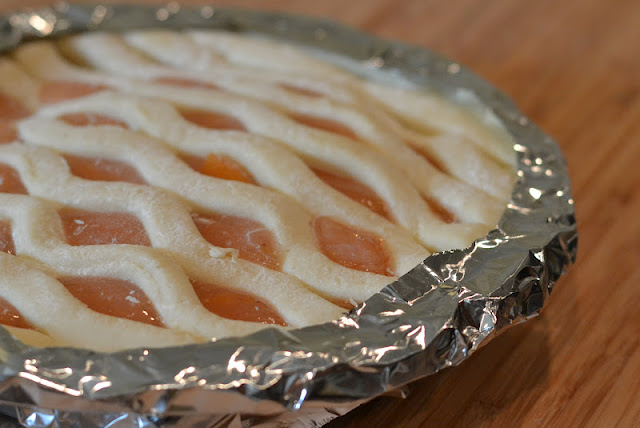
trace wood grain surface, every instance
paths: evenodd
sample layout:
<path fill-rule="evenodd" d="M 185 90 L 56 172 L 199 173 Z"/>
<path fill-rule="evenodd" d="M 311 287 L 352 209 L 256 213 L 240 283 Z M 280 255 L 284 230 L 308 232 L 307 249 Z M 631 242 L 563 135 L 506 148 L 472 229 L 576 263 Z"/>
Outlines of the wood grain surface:
<path fill-rule="evenodd" d="M 640 4 L 637 0 L 527 1 L 523 0 L 501 1 L 372 0 L 368 1 L 323 0 L 247 0 L 243 1 L 221 0 L 212 4 L 275 10 L 333 18 L 378 35 L 432 48 L 466 65 L 507 93 L 532 120 L 557 139 L 568 160 L 577 210 L 579 230 L 579 260 L 557 286 L 541 317 L 507 331 L 458 367 L 410 384 L 408 399 L 379 398 L 328 424 L 331 428 L 348 427 L 583 427 L 640 426 L 640 228 Z M 52 3 L 47 1 L 0 0 L 0 11 Z M 185 0 L 182 4 L 204 4 Z"/>

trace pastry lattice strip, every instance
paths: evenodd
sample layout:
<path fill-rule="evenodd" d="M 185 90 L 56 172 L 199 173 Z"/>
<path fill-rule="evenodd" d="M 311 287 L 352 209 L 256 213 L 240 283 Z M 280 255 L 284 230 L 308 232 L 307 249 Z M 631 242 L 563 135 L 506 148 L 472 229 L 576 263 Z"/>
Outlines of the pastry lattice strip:
<path fill-rule="evenodd" d="M 291 326 L 306 325 L 337 316 L 341 310 L 305 288 L 309 285 L 321 294 L 363 300 L 392 280 L 388 277 L 351 270 L 331 261 L 318 249 L 309 225 L 318 215 L 332 218 L 383 237 L 395 263 L 395 274 L 403 274 L 427 255 L 427 249 L 445 249 L 465 246 L 494 225 L 510 192 L 509 151 L 492 139 L 492 134 L 446 103 L 358 79 L 341 70 L 289 48 L 280 48 L 268 42 L 218 34 L 153 32 L 121 36 L 94 34 L 72 38 L 62 44 L 67 56 L 103 71 L 82 69 L 67 62 L 49 41 L 22 46 L 15 54 L 19 67 L 7 60 L 0 60 L 0 75 L 12 77 L 12 86 L 0 81 L 0 90 L 23 100 L 37 115 L 20 123 L 20 137 L 28 144 L 0 147 L 0 160 L 16 168 L 32 196 L 50 199 L 49 213 L 58 203 L 84 209 L 131 212 L 143 222 L 153 248 L 112 245 L 92 247 L 96 254 L 131 251 L 155 264 L 168 254 L 183 277 L 177 281 L 188 289 L 189 278 L 210 278 L 226 286 L 241 288 L 274 304 Z M 241 216 L 251 212 L 256 200 L 261 208 L 250 216 L 266 226 L 287 249 L 281 273 L 237 258 L 236 252 L 208 244 L 195 228 L 190 213 L 201 209 Z M 150 186 L 124 183 L 94 183 L 71 175 L 62 153 L 117 160 L 133 166 Z M 375 190 L 390 207 L 395 224 L 359 205 L 319 180 L 306 164 L 346 172 Z M 246 167 L 262 187 L 206 177 L 193 171 L 178 157 L 179 153 L 195 155 L 224 154 Z M 78 98 L 41 108 L 39 96 L 50 80 L 93 83 L 102 93 L 85 93 Z M 249 132 L 209 130 L 198 127 L 183 118 L 181 108 L 233 116 Z M 77 265 L 19 243 L 17 257 L 1 256 L 20 265 L 23 254 L 46 263 L 37 268 L 51 277 L 79 269 Z M 63 122 L 61 115 L 95 113 L 124 121 L 130 130 L 108 126 L 77 128 Z M 307 126 L 294 117 L 300 113 L 344 125 L 357 135 L 355 139 Z M 212 325 L 235 335 L 256 328 L 255 324 L 226 320 L 212 314 Z M 437 199 L 462 221 L 457 224 L 443 224 L 422 197 Z M 431 154 L 438 145 L 444 146 L 434 165 L 416 154 L 407 141 Z M 425 130 L 415 112 L 398 106 L 391 99 L 431 113 Z M 274 295 L 257 288 L 256 278 L 282 286 Z M 197 330 L 172 324 L 170 329 L 196 331 L 200 338 L 219 335 L 211 330 Z M 282 311 L 279 301 L 291 296 L 300 311 Z M 65 243 L 57 231 L 56 254 L 79 249 Z M 210 194 L 245 195 L 233 200 L 210 201 Z M 149 298 L 167 311 L 162 300 L 152 292 Z M 281 66 L 286 58 L 297 60 L 295 68 Z M 21 224 L 18 216 L 5 214 L 12 224 Z M 307 182 L 297 187 L 291 172 Z M 168 215 L 164 221 L 151 211 L 158 210 Z M 33 168 L 42 158 L 49 160 L 42 168 Z M 380 153 L 391 160 L 391 165 L 381 162 Z M 108 200 L 95 196 L 106 189 Z M 263 62 L 273 52 L 277 61 Z M 168 225 L 178 224 L 179 236 Z M 184 252 L 170 248 L 175 241 Z M 61 272 L 51 273 L 50 263 Z M 498 172 L 482 175 L 487 168 Z M 435 129 L 439 135 L 426 135 Z"/>
<path fill-rule="evenodd" d="M 374 143 L 389 156 L 395 157 L 399 165 L 417 165 L 415 152 L 407 147 L 406 140 L 427 150 L 446 168 L 449 174 L 500 199 L 510 194 L 512 183 L 512 168 L 507 168 L 492 152 L 484 153 L 487 149 L 471 140 L 461 142 L 462 136 L 450 133 L 426 136 L 404 126 L 380 108 L 381 104 L 386 106 L 384 97 L 378 102 L 366 93 L 366 85 L 344 72 L 334 70 L 329 74 L 341 76 L 343 81 L 324 86 L 321 96 L 302 95 L 286 89 L 292 85 L 274 84 L 273 77 L 261 70 L 251 72 L 234 65 L 221 65 L 220 57 L 207 58 L 206 53 L 216 49 L 223 49 L 226 56 L 233 54 L 228 50 L 238 48 L 231 60 L 241 55 L 239 59 L 259 53 L 256 67 L 269 62 L 260 42 L 213 32 L 193 32 L 185 34 L 174 32 L 135 32 L 124 36 L 125 41 L 153 58 L 176 68 L 175 77 L 184 77 L 184 69 L 193 72 L 189 77 L 213 84 L 250 98 L 256 98 L 269 105 L 275 105 L 291 113 L 301 113 L 334 120 L 347 124 L 367 141 Z M 101 56 L 89 61 L 110 71 L 135 77 L 151 78 L 165 75 L 170 71 L 154 66 L 143 66 L 142 61 L 134 55 L 120 55 L 110 59 Z M 394 100 L 393 105 L 406 103 L 407 94 L 397 92 L 385 100 Z M 98 34 L 97 45 L 119 43 L 111 36 L 102 40 Z M 295 60 L 299 63 L 309 63 L 312 58 L 298 53 Z M 84 52 L 82 40 L 69 42 Z M 431 165 L 421 165 L 420 170 L 428 171 L 430 175 L 438 175 L 430 170 Z M 465 116 L 459 115 L 458 126 Z M 316 66 L 318 61 L 311 61 L 311 65 Z M 339 97 L 345 94 L 354 94 L 346 97 Z M 95 44 L 88 41 L 87 47 Z M 235 42 L 242 39 L 240 46 Z"/>
<path fill-rule="evenodd" d="M 272 232 L 285 251 L 282 270 L 300 279 L 322 294 L 338 298 L 362 301 L 389 282 L 388 277 L 346 268 L 331 261 L 318 250 L 311 228 L 313 217 L 293 200 L 271 190 L 243 183 L 216 179 L 198 174 L 177 158 L 159 142 L 116 127 L 76 128 L 57 121 L 34 118 L 24 121 L 20 125 L 21 136 L 28 142 L 53 147 L 57 150 L 89 156 L 99 153 L 103 156 L 123 159 L 135 167 L 148 182 L 158 188 L 165 188 L 189 200 L 192 204 L 191 209 L 198 208 L 218 213 L 250 218 L 263 224 Z M 420 262 L 425 254 L 409 237 L 404 239 L 394 234 L 394 228 L 385 228 L 388 223 L 380 219 L 377 232 L 385 240 L 386 246 L 398 261 L 398 269 L 406 271 Z M 73 200 L 81 201 L 104 186 L 113 185 L 117 190 L 110 196 L 108 205 L 99 206 L 98 198 L 87 198 L 84 208 L 106 210 L 117 199 L 126 198 L 129 188 L 138 186 L 121 183 L 88 183 L 84 186 L 92 186 L 96 190 L 82 191 L 61 190 L 60 195 L 74 194 Z M 154 208 L 146 200 L 136 204 L 140 210 L 139 218 L 150 228 L 158 228 L 157 222 L 147 222 L 143 216 L 148 212 L 172 213 L 170 205 L 181 204 L 175 200 Z M 153 247 L 168 248 L 181 237 L 172 235 L 163 239 L 150 236 Z M 199 254 L 198 248 L 185 246 L 176 257 L 182 254 Z M 31 191 L 27 183 L 30 192 L 40 195 L 51 195 L 49 188 Z M 313 260 L 319 270 L 315 271 L 307 266 L 309 260 Z M 185 208 L 182 216 L 187 223 L 191 220 Z M 216 256 L 224 255 L 223 249 L 215 248 Z M 54 172 L 49 172 L 43 179 L 47 188 L 49 184 L 46 177 Z M 176 222 L 172 219 L 166 223 L 167 228 Z M 212 250 L 207 247 L 207 258 L 211 255 Z M 68 205 L 71 199 L 59 201 Z M 92 146 L 85 144 L 88 139 L 92 140 Z M 108 103 L 118 110 L 118 104 Z M 154 201 L 159 198 L 154 196 L 147 198 Z"/>
<path fill-rule="evenodd" d="M 275 90 L 284 88 L 302 89 L 307 92 L 347 104 L 355 104 L 358 110 L 374 103 L 398 114 L 405 120 L 411 121 L 419 129 L 427 129 L 429 134 L 435 131 L 443 134 L 462 135 L 478 148 L 505 165 L 514 166 L 512 147 L 502 142 L 510 139 L 496 122 L 492 125 L 475 120 L 462 109 L 433 94 L 427 95 L 394 86 L 404 83 L 394 75 L 392 84 L 386 85 L 368 81 L 364 81 L 344 70 L 305 53 L 301 50 L 262 38 L 254 38 L 222 32 L 193 30 L 179 33 L 162 30 L 146 30 L 122 35 L 129 45 L 141 50 L 153 59 L 179 68 L 205 72 L 218 82 L 235 81 L 242 84 L 258 81 L 272 83 Z M 92 43 L 104 43 L 103 35 L 93 35 L 88 38 L 75 38 L 69 51 L 90 54 L 81 48 L 84 39 L 88 49 Z M 127 52 L 117 46 L 115 38 L 106 38 L 107 43 L 119 53 Z M 361 65 L 342 61 L 342 65 L 357 68 Z M 283 93 L 274 91 L 268 95 L 277 97 Z"/>
<path fill-rule="evenodd" d="M 475 144 L 462 144 L 464 151 L 451 133 L 444 145 L 441 140 L 431 141 L 396 124 L 395 129 L 400 135 L 389 132 L 389 124 L 393 125 L 394 121 L 379 110 L 374 117 L 367 117 L 367 112 L 375 111 L 372 100 L 357 100 L 356 104 L 346 105 L 312 97 L 297 96 L 277 85 L 261 83 L 259 78 L 237 78 L 238 70 L 233 67 L 224 67 L 219 71 L 219 61 L 210 63 L 202 60 L 204 48 L 196 49 L 194 55 L 185 55 L 189 50 L 163 56 L 159 53 L 167 48 L 166 37 L 181 37 L 175 33 L 163 34 L 162 43 L 153 39 L 153 33 L 145 39 L 151 43 L 138 43 L 137 47 L 149 48 L 146 52 L 163 59 L 170 57 L 178 59 L 179 70 L 156 65 L 124 43 L 117 35 L 93 34 L 70 39 L 67 44 L 88 63 L 112 74 L 138 79 L 151 79 L 167 76 L 179 78 L 192 78 L 220 86 L 227 90 L 241 94 L 245 98 L 258 98 L 264 107 L 274 105 L 288 111 L 307 113 L 331 119 L 348 124 L 367 141 L 374 144 L 385 153 L 388 160 L 408 169 L 415 186 L 419 187 L 426 182 L 431 185 L 420 189 L 428 193 L 434 193 L 444 201 L 450 203 L 437 189 L 446 188 L 449 192 L 458 185 L 462 190 L 468 185 L 486 187 L 501 199 L 510 194 L 512 173 L 484 156 L 481 149 Z M 452 163 L 452 171 L 466 178 L 466 186 L 460 186 L 461 182 L 448 179 L 419 157 L 404 143 L 407 138 L 413 139 L 415 144 L 419 143 L 432 149 L 437 145 L 439 151 L 432 152 L 435 156 L 446 155 L 441 160 L 447 164 Z M 350 91 L 356 92 L 363 87 L 353 78 L 349 86 L 334 88 L 330 93 Z M 140 41 L 142 37 L 134 33 L 126 38 Z M 186 36 L 178 40 L 188 46 L 189 41 Z M 465 198 L 473 198 L 474 192 L 468 191 Z M 282 134 L 268 135 L 282 140 Z M 191 74 L 183 70 L 191 70 L 195 67 L 196 71 Z M 290 126 L 278 126 L 277 129 L 288 129 Z M 251 129 L 259 133 L 265 129 Z M 304 62 L 304 56 L 299 56 L 299 61 Z M 493 201 L 502 207 L 501 201 Z M 225 108 L 217 104 L 214 108 Z"/>
<path fill-rule="evenodd" d="M 164 249 L 163 253 L 169 252 L 180 264 L 188 275 L 196 279 L 209 279 L 220 285 L 236 288 L 240 287 L 254 295 L 276 304 L 280 304 L 290 297 L 291 290 L 285 287 L 278 291 L 278 282 L 300 289 L 306 293 L 306 286 L 289 276 L 237 258 L 235 251 L 213 246 L 205 241 L 194 226 L 187 203 L 170 193 L 153 187 L 116 182 L 110 183 L 100 183 L 71 176 L 63 158 L 55 152 L 47 149 L 22 145 L 7 145 L 0 148 L 0 159 L 15 168 L 19 172 L 25 186 L 31 195 L 55 201 L 62 205 L 85 210 L 103 212 L 123 212 L 135 215 L 142 222 L 153 249 L 141 247 L 137 248 L 144 252 Z M 302 325 L 307 314 L 300 312 L 297 316 L 283 313 L 285 320 L 293 325 Z M 91 246 L 72 249 L 79 255 L 83 251 L 99 251 L 106 246 Z M 30 255 L 37 259 L 53 256 L 45 252 Z M 262 285 L 250 279 L 257 276 L 264 277 Z M 358 272 L 369 279 L 374 274 Z M 303 248 L 294 246 L 295 251 L 304 252 Z M 281 236 L 291 232 L 284 230 Z M 117 246 L 108 250 L 117 251 Z M 59 240 L 63 240 L 62 235 L 58 234 Z M 281 301 L 275 301 L 278 295 Z"/>
<path fill-rule="evenodd" d="M 211 313 L 204 308 L 195 294 L 187 276 L 202 277 L 215 281 L 225 282 L 225 275 L 232 276 L 234 281 L 247 281 L 246 291 L 276 306 L 285 320 L 293 327 L 323 321 L 328 313 L 336 317 L 343 311 L 307 290 L 292 278 L 272 270 L 272 279 L 258 266 L 244 261 L 195 255 L 186 262 L 187 258 L 178 259 L 159 249 L 132 245 L 102 245 L 75 247 L 66 243 L 58 214 L 59 205 L 33 197 L 1 194 L 0 218 L 10 222 L 14 231 L 14 244 L 17 257 L 11 256 L 5 263 L 7 273 L 24 265 L 22 257 L 43 262 L 35 267 L 51 276 L 114 277 L 132 282 L 141 288 L 154 305 L 168 329 L 192 332 L 199 341 L 214 337 L 247 333 L 260 328 L 259 324 L 225 319 Z M 2 287 L 2 297 L 13 305 L 41 330 L 50 331 L 49 325 L 30 315 L 42 307 L 42 300 L 22 298 L 21 287 L 14 286 L 27 279 L 29 273 L 22 280 L 14 279 L 13 286 Z M 92 184 L 74 177 L 66 177 L 78 187 Z M 95 328 L 100 331 L 104 316 L 96 312 Z M 66 343 L 70 339 L 54 328 L 52 334 Z M 50 293 L 69 295 L 59 283 Z M 49 165 L 55 164 L 42 153 L 43 149 L 37 149 L 38 159 L 45 159 Z M 152 241 L 167 237 L 157 231 L 149 234 Z M 73 312 L 60 311 L 58 316 L 74 318 Z M 27 188 L 35 189 L 31 179 L 25 176 Z M 151 327 L 140 323 L 133 323 L 145 332 Z M 153 334 L 151 340 L 160 339 L 164 333 Z M 50 175 L 55 167 L 42 170 Z M 23 159 L 25 165 L 34 159 Z M 111 209 L 119 207 L 111 201 Z M 72 184 L 67 190 L 76 190 Z M 228 286 L 233 287 L 236 282 L 231 282 Z M 171 219 L 177 222 L 175 214 Z"/>
<path fill-rule="evenodd" d="M 335 135 L 331 135 L 299 125 L 276 112 L 220 92 L 206 96 L 201 95 L 202 90 L 190 90 L 130 81 L 83 71 L 70 69 L 69 65 L 61 62 L 51 47 L 42 45 L 30 54 L 20 51 L 18 57 L 27 64 L 31 71 L 37 74 L 37 63 L 28 59 L 38 57 L 40 64 L 49 64 L 46 68 L 55 75 L 57 70 L 60 75 L 71 76 L 75 79 L 116 86 L 127 92 L 136 92 L 147 96 L 162 93 L 165 98 L 170 95 L 171 100 L 179 104 L 190 104 L 203 108 L 210 107 L 215 101 L 215 107 L 229 111 L 231 106 L 236 106 L 235 115 L 243 115 L 244 122 L 255 131 L 268 134 L 280 141 L 283 137 L 278 130 L 294 128 L 295 132 L 288 132 L 288 143 L 303 151 L 304 155 L 330 163 L 342 162 L 341 169 L 356 174 L 360 173 L 359 179 L 377 190 L 394 210 L 399 223 L 409 230 L 416 232 L 420 240 L 430 248 L 441 249 L 451 248 L 451 236 L 456 246 L 464 245 L 490 228 L 491 220 L 497 218 L 504 204 L 493 203 L 491 197 L 475 190 L 465 188 L 461 182 L 450 180 L 453 184 L 439 187 L 434 185 L 434 180 L 422 180 L 426 185 L 436 188 L 440 195 L 456 204 L 456 213 L 466 220 L 464 225 L 444 225 L 436 219 L 424 202 L 420 198 L 408 197 L 410 204 L 399 201 L 395 195 L 415 195 L 416 190 L 408 186 L 406 179 L 396 173 L 394 178 L 388 178 L 392 175 L 387 164 L 369 165 L 359 155 L 363 146 Z M 337 154 L 341 154 L 345 157 L 336 161 L 335 157 L 323 160 L 326 145 L 332 141 Z M 308 141 L 316 141 L 317 151 L 309 150 Z M 163 138 L 168 138 L 164 132 Z"/>

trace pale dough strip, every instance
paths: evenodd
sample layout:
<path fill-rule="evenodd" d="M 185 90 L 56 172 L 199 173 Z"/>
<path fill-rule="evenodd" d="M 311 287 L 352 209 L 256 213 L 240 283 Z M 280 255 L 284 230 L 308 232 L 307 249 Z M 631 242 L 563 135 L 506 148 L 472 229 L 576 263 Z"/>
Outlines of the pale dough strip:
<path fill-rule="evenodd" d="M 446 225 L 437 219 L 402 175 L 373 153 L 363 152 L 362 145 L 332 134 L 302 126 L 275 112 L 246 101 L 238 100 L 227 93 L 215 91 L 215 96 L 203 94 L 201 89 L 194 90 L 119 80 L 83 70 L 75 70 L 61 60 L 48 45 L 31 45 L 17 52 L 17 57 L 34 73 L 65 76 L 81 81 L 119 86 L 124 92 L 133 92 L 152 97 L 160 93 L 175 103 L 213 110 L 212 106 L 222 109 L 241 119 L 253 130 L 279 139 L 282 129 L 291 129 L 285 136 L 287 143 L 302 154 L 340 167 L 341 171 L 348 171 L 360 180 L 374 188 L 392 209 L 399 223 L 412 232 L 428 247 L 441 250 L 468 245 L 474 238 L 483 234 L 491 228 L 491 219 L 497 218 L 502 211 L 502 206 L 498 204 L 487 205 L 491 197 L 479 197 L 477 190 L 467 189 L 457 181 L 446 187 L 438 186 L 433 181 L 423 180 L 423 185 L 433 189 L 435 195 L 443 201 L 445 206 L 456 205 L 456 214 L 461 215 L 465 225 Z M 170 130 L 167 123 L 151 123 L 145 131 L 161 138 L 170 140 L 172 134 L 167 132 L 177 128 L 172 124 Z M 202 130 L 202 135 L 220 136 L 220 131 Z"/>

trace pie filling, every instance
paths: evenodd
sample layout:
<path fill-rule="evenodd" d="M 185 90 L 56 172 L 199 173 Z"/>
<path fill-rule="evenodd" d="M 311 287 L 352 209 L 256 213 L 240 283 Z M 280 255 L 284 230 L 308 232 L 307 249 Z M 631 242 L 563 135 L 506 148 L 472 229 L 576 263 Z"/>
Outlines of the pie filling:
<path fill-rule="evenodd" d="M 153 80 L 154 82 L 167 85 L 172 86 L 187 88 L 215 89 L 219 89 L 218 87 L 212 84 L 190 79 L 185 78 L 171 77 L 166 77 L 162 78 L 158 78 Z"/>
<path fill-rule="evenodd" d="M 141 221 L 133 214 L 118 212 L 96 212 L 70 208 L 65 208 L 58 211 L 63 226 L 66 242 L 72 246 L 127 244 L 132 245 L 151 246 L 149 238 Z"/>
<path fill-rule="evenodd" d="M 10 143 L 18 139 L 16 127 L 16 121 L 29 116 L 32 113 L 27 109 L 17 100 L 9 96 L 0 93 L 0 144 L 5 144 Z"/>
<path fill-rule="evenodd" d="M 313 172 L 325 183 L 355 201 L 366 207 L 372 211 L 388 220 L 392 221 L 391 213 L 384 200 L 377 195 L 374 190 L 354 179 L 342 176 L 316 168 L 312 168 Z"/>
<path fill-rule="evenodd" d="M 290 114 L 291 118 L 298 123 L 309 127 L 325 131 L 346 137 L 353 140 L 358 140 L 358 137 L 352 129 L 337 121 L 320 117 L 316 117 L 302 114 Z"/>
<path fill-rule="evenodd" d="M 423 196 L 423 199 L 427 204 L 432 212 L 446 224 L 456 223 L 457 219 L 455 215 L 447 209 L 435 199 L 430 197 Z"/>
<path fill-rule="evenodd" d="M 258 222 L 245 218 L 228 215 L 210 213 L 206 214 L 194 213 L 192 217 L 197 229 L 206 241 L 215 246 L 225 248 L 232 248 L 238 250 L 238 257 L 274 270 L 280 270 L 282 262 L 279 245 L 273 234 L 263 225 Z"/>
<path fill-rule="evenodd" d="M 290 92 L 300 95 L 316 98 L 322 97 L 322 94 L 318 92 L 311 89 L 297 86 L 284 83 L 280 83 L 278 86 Z"/>
<path fill-rule="evenodd" d="M 101 158 L 78 156 L 64 153 L 64 157 L 73 175 L 87 180 L 125 182 L 136 184 L 146 184 L 145 180 L 141 177 L 137 170 L 124 162 Z"/>
<path fill-rule="evenodd" d="M 81 98 L 107 89 L 107 87 L 103 85 L 97 85 L 71 81 L 48 81 L 40 88 L 39 97 L 40 102 L 44 104 L 53 104 L 77 98 Z"/>
<path fill-rule="evenodd" d="M 199 299 L 207 310 L 219 316 L 227 319 L 285 326 L 287 325 L 278 312 L 270 305 L 249 294 L 210 284 L 206 282 L 195 280 L 190 281 Z"/>
<path fill-rule="evenodd" d="M 0 162 L 0 192 L 4 193 L 21 194 L 26 194 L 28 193 L 22 182 L 18 173 L 15 169 L 8 165 Z"/>
<path fill-rule="evenodd" d="M 258 47 L 265 42 L 233 35 L 218 41 L 215 33 L 198 34 L 176 33 L 190 48 L 169 55 L 163 38 L 140 32 L 128 39 L 116 34 L 90 33 L 69 38 L 63 55 L 54 41 L 41 41 L 18 48 L 5 62 L 30 90 L 30 103 L 20 101 L 0 66 L 0 254 L 0 261 L 11 273 L 35 270 L 60 282 L 65 287 L 55 291 L 76 298 L 93 316 L 90 332 L 78 326 L 89 348 L 119 350 L 119 343 L 105 343 L 101 337 L 115 337 L 106 316 L 122 319 L 143 346 L 161 346 L 230 335 L 250 333 L 263 324 L 299 328 L 340 316 L 427 257 L 432 249 L 450 249 L 438 239 L 452 233 L 452 243 L 470 239 L 454 223 L 482 223 L 488 232 L 498 220 L 481 217 L 511 196 L 504 190 L 503 200 L 452 174 L 456 167 L 455 151 L 435 145 L 435 153 L 409 141 L 419 132 L 428 139 L 456 129 L 482 158 L 478 165 L 495 164 L 495 187 L 513 176 L 501 176 L 510 166 L 497 143 L 467 132 L 485 126 L 454 111 L 462 109 L 431 94 L 366 83 L 344 71 L 301 52 L 291 51 L 282 58 Z M 21 315 L 49 310 L 38 301 L 26 302 L 11 293 L 23 285 L 19 279 L 8 285 L 1 275 L 0 324 L 39 331 L 64 345 L 74 342 Z M 193 319 L 175 327 L 175 314 L 165 312 L 167 293 L 181 292 L 161 288 L 168 271 L 189 281 L 200 303 L 191 297 L 175 296 L 177 306 L 188 302 Z M 154 157 L 130 155 L 114 158 L 112 148 L 141 147 L 157 156 L 172 152 L 190 168 L 161 171 L 164 181 L 149 173 Z M 300 165 L 308 159 L 322 159 L 322 165 L 308 165 L 318 179 L 307 183 L 285 168 L 271 171 L 265 166 L 279 161 L 283 150 Z M 143 190 L 147 196 L 160 192 L 192 217 L 169 219 L 173 212 L 151 213 L 139 197 Z M 114 260 L 125 265 L 134 263 L 139 283 L 95 273 L 98 265 Z M 436 197 L 428 184 L 435 180 L 457 186 L 451 197 Z M 39 151 L 66 163 L 69 168 L 38 168 Z M 210 276 L 187 277 L 184 259 L 208 270 Z M 64 188 L 51 191 L 51 183 L 73 183 L 78 193 L 69 196 Z M 102 198 L 117 202 L 112 209 L 99 209 L 90 202 Z M 189 59 L 198 65 L 185 71 L 168 60 Z M 46 206 L 51 217 L 44 220 L 30 211 L 35 206 Z M 73 260 L 81 250 L 96 254 L 95 262 Z M 209 83 L 220 65 L 232 76 Z M 149 85 L 157 85 L 162 97 L 149 96 Z M 183 254 L 184 249 L 197 245 L 209 250 Z M 29 227 L 30 235 L 19 240 L 14 233 Z M 258 296 L 249 291 L 257 286 L 270 287 Z M 112 108 L 121 99 L 127 106 L 127 112 Z M 298 59 L 283 71 L 281 61 L 291 61 L 290 54 Z M 446 111 L 441 117 L 433 108 L 434 100 Z M 226 55 L 227 43 L 232 43 L 236 55 Z M 358 175 L 343 166 L 358 163 Z M 156 268 L 168 260 L 175 264 L 169 269 Z M 243 152 L 239 157 L 237 142 L 244 138 Z M 102 48 L 113 52 L 112 56 L 99 55 Z M 252 206 L 247 209 L 246 195 L 252 195 Z M 335 288 L 352 280 L 354 287 Z M 186 182 L 194 183 L 191 191 L 183 189 Z M 86 275 L 74 276 L 81 269 Z"/>
<path fill-rule="evenodd" d="M 17 131 L 15 125 L 12 121 L 0 121 L 0 144 L 7 144 L 12 142 L 18 139 Z"/>
<path fill-rule="evenodd" d="M 388 276 L 393 276 L 390 256 L 386 253 L 383 239 L 363 231 L 359 231 L 339 223 L 327 217 L 317 217 L 313 222 L 313 227 L 319 246 L 324 254 L 331 260 L 348 268 Z"/>
<path fill-rule="evenodd" d="M 411 143 L 407 143 L 413 150 L 417 154 L 426 160 L 430 164 L 434 167 L 439 171 L 446 174 L 447 172 L 442 163 L 433 156 L 430 152 L 423 148 L 415 146 Z"/>
<path fill-rule="evenodd" d="M 22 119 L 31 115 L 31 112 L 23 106 L 21 102 L 10 96 L 2 94 L 0 94 L 0 120 L 5 121 L 14 121 Z"/>
<path fill-rule="evenodd" d="M 159 327 L 164 327 L 161 316 L 145 293 L 136 285 L 128 281 L 119 279 L 103 277 L 64 277 L 58 279 L 72 295 L 92 310 L 102 314 L 144 323 Z"/>
<path fill-rule="evenodd" d="M 6 300 L 0 297 L 0 324 L 13 327 L 33 330 L 34 328 L 17 310 L 17 309 Z"/>
<path fill-rule="evenodd" d="M 16 253 L 12 235 L 11 224 L 8 222 L 0 220 L 0 252 L 2 252 L 15 255 Z"/>
<path fill-rule="evenodd" d="M 183 118 L 193 124 L 206 129 L 215 130 L 227 130 L 246 131 L 246 129 L 242 122 L 236 119 L 232 116 L 216 112 L 206 111 L 194 109 L 183 109 L 179 111 Z"/>
<path fill-rule="evenodd" d="M 191 168 L 200 173 L 209 176 L 226 180 L 238 181 L 251 184 L 258 184 L 245 167 L 239 163 L 228 157 L 211 153 L 206 156 L 183 155 L 182 158 Z"/>

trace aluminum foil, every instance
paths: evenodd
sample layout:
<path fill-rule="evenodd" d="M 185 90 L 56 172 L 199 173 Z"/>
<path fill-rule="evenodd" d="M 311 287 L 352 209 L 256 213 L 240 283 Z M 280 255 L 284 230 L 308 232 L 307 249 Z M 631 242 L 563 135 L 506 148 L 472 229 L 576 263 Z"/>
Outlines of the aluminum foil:
<path fill-rule="evenodd" d="M 181 426 L 262 426 L 285 421 L 295 409 L 298 426 L 314 426 L 376 396 L 460 362 L 502 329 L 538 314 L 557 280 L 576 257 L 577 239 L 573 202 L 564 159 L 557 145 L 519 112 L 509 99 L 463 67 L 425 49 L 380 39 L 329 21 L 285 15 L 204 7 L 190 10 L 172 2 L 165 7 L 61 5 L 31 13 L 16 13 L 0 17 L 0 49 L 10 49 L 24 40 L 92 30 L 120 30 L 149 27 L 177 28 L 196 27 L 265 34 L 347 57 L 369 67 L 374 67 L 455 98 L 459 93 L 472 94 L 477 108 L 492 112 L 512 136 L 517 160 L 517 180 L 509 203 L 497 228 L 468 248 L 433 255 L 340 320 L 302 329 L 285 331 L 268 328 L 247 337 L 223 339 L 209 344 L 157 349 L 138 349 L 109 354 L 66 348 L 40 349 L 21 344 L 0 327 L 0 410 L 26 426 L 39 427 L 89 426 L 132 427 Z"/>

